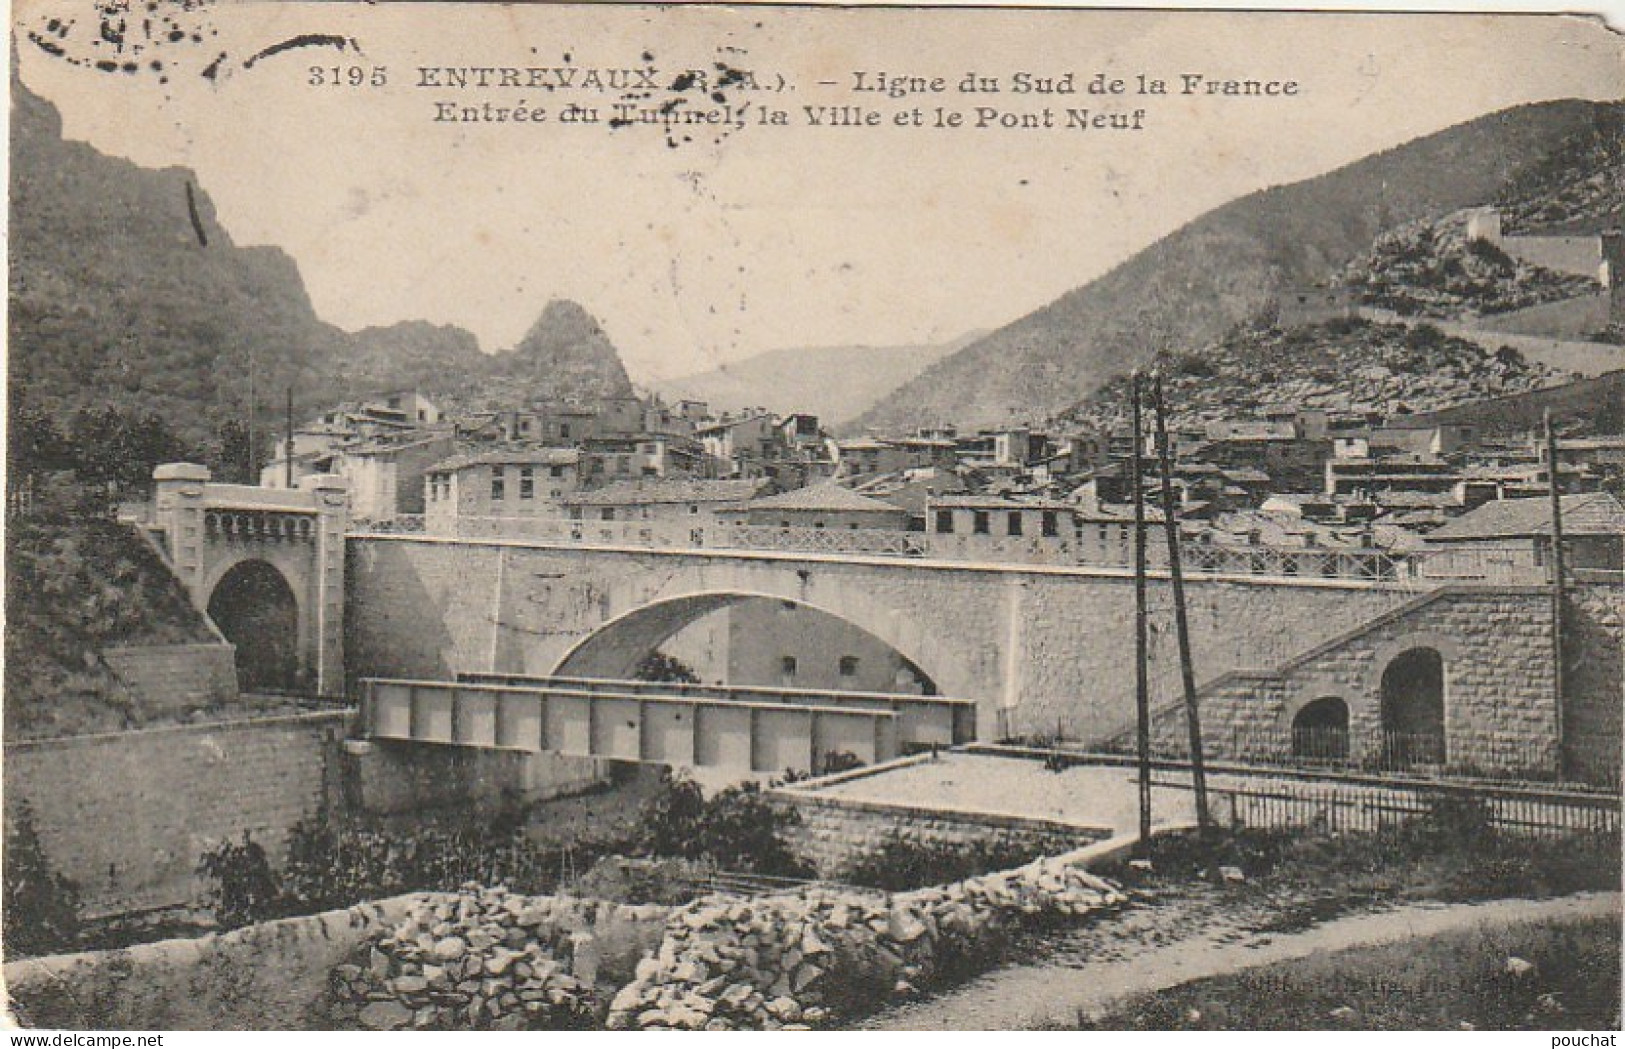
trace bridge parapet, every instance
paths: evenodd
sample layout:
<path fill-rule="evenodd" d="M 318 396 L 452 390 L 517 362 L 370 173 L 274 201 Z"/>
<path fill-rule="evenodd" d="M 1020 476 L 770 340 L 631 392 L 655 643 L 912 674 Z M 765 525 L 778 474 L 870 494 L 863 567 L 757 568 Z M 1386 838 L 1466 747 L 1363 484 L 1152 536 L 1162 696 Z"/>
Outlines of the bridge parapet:
<path fill-rule="evenodd" d="M 680 552 L 705 550 L 798 553 L 1012 565 L 1098 568 L 1126 572 L 1132 570 L 1132 550 L 1107 549 L 1063 536 L 942 535 L 889 529 L 826 529 L 679 520 L 588 521 L 562 518 L 463 516 L 443 538 L 472 540 L 492 539 L 604 549 L 639 549 Z M 1547 569 L 1522 561 L 1501 548 L 1456 546 L 1448 550 L 1405 550 L 1315 547 L 1294 548 L 1188 542 L 1182 546 L 1185 573 L 1194 577 L 1329 580 L 1422 590 L 1463 582 L 1498 585 L 1533 585 L 1547 582 Z M 1165 546 L 1157 541 L 1148 550 L 1150 570 L 1166 572 Z M 421 518 L 396 521 L 390 533 L 423 532 Z"/>

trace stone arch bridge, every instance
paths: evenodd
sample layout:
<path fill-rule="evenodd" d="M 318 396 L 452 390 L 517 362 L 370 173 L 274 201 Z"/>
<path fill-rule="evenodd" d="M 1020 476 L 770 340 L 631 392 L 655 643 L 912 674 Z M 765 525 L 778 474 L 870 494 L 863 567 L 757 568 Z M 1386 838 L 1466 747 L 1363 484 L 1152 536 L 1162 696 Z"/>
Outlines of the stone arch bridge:
<path fill-rule="evenodd" d="M 977 702 L 978 735 L 1108 740 L 1132 722 L 1133 580 L 1127 572 L 1103 567 L 996 564 L 848 554 L 573 545 L 565 542 L 364 534 L 349 538 L 347 628 L 349 675 L 446 680 L 468 672 L 623 679 L 665 640 L 713 611 L 765 598 L 837 617 L 895 650 L 945 695 Z M 1383 669 L 1374 662 L 1410 651 L 1407 630 L 1446 654 L 1453 708 L 1446 719 L 1468 736 L 1533 736 L 1541 746 L 1555 746 L 1559 727 L 1554 676 L 1539 662 L 1551 647 L 1551 594 L 1545 586 L 1433 587 L 1365 581 L 1214 576 L 1187 580 L 1194 657 L 1218 738 L 1229 723 L 1291 725 L 1296 708 L 1313 698 L 1273 682 L 1307 660 L 1347 679 L 1380 692 Z M 1179 699 L 1170 587 L 1165 577 L 1151 579 L 1153 700 L 1165 708 Z M 1269 679 L 1256 699 L 1271 706 L 1265 714 L 1241 682 Z M 1363 712 L 1371 704 L 1344 685 L 1340 693 Z"/>
<path fill-rule="evenodd" d="M 916 556 L 674 547 L 549 539 L 447 538 L 417 534 L 347 533 L 347 494 L 340 478 L 313 476 L 294 492 L 212 483 L 203 467 L 175 463 L 159 469 L 151 528 L 198 608 L 209 610 L 239 651 L 239 668 L 325 695 L 354 694 L 361 677 L 451 680 L 464 673 L 623 679 L 666 640 L 716 611 L 763 600 L 833 616 L 893 652 L 941 695 L 975 701 L 977 736 L 1111 740 L 1132 725 L 1133 579 L 1118 567 L 978 562 Z M 1214 748 L 1261 732 L 1286 741 L 1313 731 L 1383 731 L 1402 691 L 1418 692 L 1424 704 L 1392 724 L 1446 735 L 1449 754 L 1470 753 L 1477 740 L 1553 756 L 1577 733 L 1619 740 L 1621 586 L 1574 587 L 1565 702 L 1559 705 L 1551 659 L 1553 619 L 1548 586 L 1452 586 L 1378 580 L 1205 574 L 1187 580 L 1191 641 Z M 1170 583 L 1155 572 L 1150 580 L 1152 701 L 1164 712 L 1179 704 Z"/>

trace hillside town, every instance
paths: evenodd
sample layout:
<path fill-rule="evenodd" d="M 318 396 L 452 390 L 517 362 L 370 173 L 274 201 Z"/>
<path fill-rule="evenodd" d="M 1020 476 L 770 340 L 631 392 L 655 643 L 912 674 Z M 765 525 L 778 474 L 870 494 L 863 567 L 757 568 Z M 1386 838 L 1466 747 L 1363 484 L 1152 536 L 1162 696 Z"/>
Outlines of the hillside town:
<path fill-rule="evenodd" d="M 1420 354 L 1454 341 L 1470 360 L 1461 379 L 1442 367 L 1407 378 L 1405 363 L 1376 359 L 1329 384 L 1275 387 L 1299 400 L 1250 404 L 1245 389 L 1216 400 L 1210 388 L 1249 370 L 1219 354 L 1158 360 L 1175 393 L 1205 385 L 1203 404 L 1170 404 L 1166 460 L 1148 426 L 1135 441 L 1119 381 L 1096 395 L 1091 408 L 1042 424 L 961 430 L 951 420 L 912 431 L 838 435 L 814 414 L 753 408 L 718 412 L 704 402 L 627 394 L 538 401 L 508 410 L 450 414 L 416 389 L 340 406 L 280 438 L 260 477 L 266 487 L 295 487 L 307 476 L 333 473 L 349 481 L 353 519 L 368 528 L 453 537 L 560 537 L 701 546 L 746 546 L 1062 564 L 1128 565 L 1135 467 L 1155 513 L 1165 472 L 1191 562 L 1242 570 L 1399 578 L 1424 571 L 1469 580 L 1543 579 L 1550 529 L 1543 507 L 1556 479 L 1579 572 L 1620 573 L 1625 459 L 1617 374 L 1596 381 L 1527 362 L 1513 344 L 1520 336 L 1575 337 L 1619 326 L 1625 313 L 1625 238 L 1616 232 L 1558 237 L 1504 235 L 1498 210 L 1485 207 L 1460 216 L 1457 254 L 1519 259 L 1501 290 L 1535 287 L 1536 293 L 1484 314 L 1475 347 L 1435 328 L 1444 307 L 1415 307 L 1398 343 Z M 1428 285 L 1414 274 L 1384 284 L 1386 298 L 1369 294 L 1381 265 L 1370 264 L 1345 286 L 1289 292 L 1259 326 L 1312 360 L 1332 360 L 1333 345 L 1374 322 L 1360 315 L 1360 297 L 1393 307 L 1393 288 Z M 1550 446 L 1536 422 L 1553 389 L 1590 398 L 1602 410 L 1564 416 Z"/>

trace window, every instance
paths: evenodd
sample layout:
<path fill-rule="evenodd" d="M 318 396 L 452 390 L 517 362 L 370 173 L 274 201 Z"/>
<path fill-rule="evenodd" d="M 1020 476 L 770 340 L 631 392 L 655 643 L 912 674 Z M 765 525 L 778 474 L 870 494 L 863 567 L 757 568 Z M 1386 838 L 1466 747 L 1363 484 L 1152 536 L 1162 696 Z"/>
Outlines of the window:
<path fill-rule="evenodd" d="M 937 510 L 935 517 L 935 529 L 938 534 L 952 534 L 954 530 L 953 523 L 953 513 L 949 510 Z"/>
<path fill-rule="evenodd" d="M 984 535 L 990 534 L 990 514 L 986 511 L 973 511 L 973 534 Z"/>
<path fill-rule="evenodd" d="M 562 465 L 551 465 L 549 468 L 549 476 L 553 478 L 562 478 L 565 474 L 565 467 Z"/>
<path fill-rule="evenodd" d="M 1047 510 L 1042 512 L 1041 527 L 1043 536 L 1052 538 L 1059 536 L 1059 517 L 1057 511 Z"/>
<path fill-rule="evenodd" d="M 569 439 L 571 436 L 569 423 L 560 423 L 560 435 L 561 439 Z"/>
<path fill-rule="evenodd" d="M 1010 511 L 1007 515 L 1007 534 L 1010 536 L 1019 536 L 1023 535 L 1023 513 L 1020 511 Z"/>
<path fill-rule="evenodd" d="M 798 666 L 796 657 L 792 656 L 783 656 L 781 659 L 781 673 L 787 677 L 793 677 L 796 675 Z"/>
<path fill-rule="evenodd" d="M 521 467 L 520 473 L 519 496 L 520 500 L 532 500 L 535 496 L 535 483 L 533 467 Z"/>
<path fill-rule="evenodd" d="M 613 507 L 604 507 L 600 509 L 600 519 L 604 521 L 613 521 L 615 518 L 615 512 Z"/>
<path fill-rule="evenodd" d="M 839 663 L 839 674 L 843 677 L 852 677 L 856 676 L 859 664 L 859 659 L 854 656 L 847 655 L 840 658 Z"/>
<path fill-rule="evenodd" d="M 503 501 L 505 497 L 505 488 L 506 484 L 505 473 L 505 468 L 501 466 L 492 467 L 490 487 L 490 497 L 492 501 Z"/>

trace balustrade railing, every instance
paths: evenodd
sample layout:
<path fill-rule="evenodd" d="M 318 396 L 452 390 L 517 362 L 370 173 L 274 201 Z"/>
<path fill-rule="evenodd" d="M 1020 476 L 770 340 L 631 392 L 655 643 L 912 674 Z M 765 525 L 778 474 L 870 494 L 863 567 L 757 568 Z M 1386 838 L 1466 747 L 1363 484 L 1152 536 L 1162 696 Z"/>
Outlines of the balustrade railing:
<path fill-rule="evenodd" d="M 1070 537 L 1015 537 L 943 534 L 889 529 L 792 527 L 722 523 L 697 517 L 643 520 L 578 520 L 559 517 L 461 516 L 439 519 L 418 517 L 363 527 L 374 533 L 422 532 L 465 539 L 498 538 L 590 545 L 787 552 L 968 561 L 985 563 L 1096 567 L 1130 571 L 1133 563 L 1125 550 L 1088 544 Z M 1238 546 L 1186 541 L 1180 550 L 1187 575 L 1360 582 L 1419 591 L 1456 583 L 1527 585 L 1548 582 L 1548 569 L 1501 547 L 1405 550 L 1351 548 Z M 1161 543 L 1153 543 L 1152 571 L 1166 571 Z"/>

